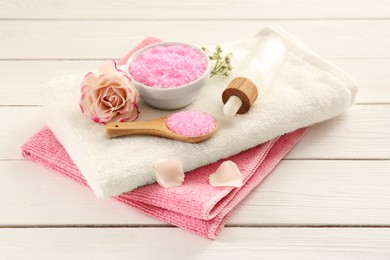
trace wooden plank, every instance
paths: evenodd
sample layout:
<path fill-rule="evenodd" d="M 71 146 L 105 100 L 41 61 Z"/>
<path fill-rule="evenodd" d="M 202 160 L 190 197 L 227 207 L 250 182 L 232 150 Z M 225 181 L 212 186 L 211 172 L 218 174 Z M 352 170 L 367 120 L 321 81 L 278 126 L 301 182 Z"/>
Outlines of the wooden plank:
<path fill-rule="evenodd" d="M 76 61 L 65 61 L 52 60 L 48 61 L 0 61 L 0 76 L 2 84 L 5 87 L 0 88 L 0 97 L 7 97 L 0 100 L 0 105 L 41 105 L 39 86 L 44 79 L 63 75 L 76 74 L 80 74 L 96 70 L 102 61 L 98 60 Z M 362 103 L 390 103 L 390 72 L 390 59 L 334 59 L 330 60 L 346 71 L 355 78 L 359 86 L 359 92 L 357 96 L 357 102 Z"/>
<path fill-rule="evenodd" d="M 134 229 L 124 228 L 109 228 L 101 229 L 97 228 L 81 229 L 64 228 L 60 229 L 34 229 L 0 229 L 0 249 L 3 258 L 54 259 L 68 259 L 76 257 L 85 256 L 89 259 L 155 259 L 157 254 L 159 259 L 225 259 L 326 259 L 388 259 L 390 255 L 390 229 L 364 228 L 322 228 L 318 229 L 298 228 L 261 228 L 257 229 L 239 228 L 232 228 L 225 230 L 217 240 L 211 241 L 188 233 L 179 229 L 167 228 L 162 229 L 150 228 L 138 228 Z"/>
<path fill-rule="evenodd" d="M 146 36 L 156 36 L 168 41 L 182 41 L 200 45 L 205 45 L 231 41 L 256 34 L 260 29 L 269 24 L 269 21 L 183 21 L 179 23 L 175 21 L 52 21 L 0 21 L 0 37 L 2 41 L 0 48 L 0 59 L 98 59 L 117 58 L 122 56 L 133 46 Z M 276 20 L 271 23 L 279 25 L 323 56 L 329 58 L 390 58 L 390 37 L 386 37 L 390 32 L 390 20 L 354 20 L 336 21 L 332 20 L 326 21 L 280 21 Z"/>
<path fill-rule="evenodd" d="M 265 181 L 250 194 L 239 206 L 229 221 L 227 225 L 251 225 L 255 226 L 300 225 L 390 225 L 390 192 L 388 188 L 390 184 L 390 161 L 292 161 L 284 160 Z M 0 217 L 0 226 L 25 225 L 155 225 L 160 225 L 164 223 L 144 215 L 133 209 L 112 199 L 99 199 L 87 188 L 69 179 L 30 162 L 20 161 L 1 161 L 0 170 L 2 174 L 2 182 L 7 184 L 0 189 L 0 203 L 2 210 Z"/>
<path fill-rule="evenodd" d="M 0 161 L 0 168 L 1 176 L 7 179 L 10 182 L 6 189 L 0 189 L 0 194 L 4 195 L 0 200 L 1 209 L 0 220 L 0 226 L 11 225 L 32 224 L 39 225 L 92 224 L 92 223 L 109 225 L 116 224 L 132 224 L 137 225 L 146 224 L 166 224 L 147 216 L 113 199 L 98 199 L 90 189 L 56 173 L 30 162 L 22 161 Z"/>
<path fill-rule="evenodd" d="M 316 124 L 288 155 L 286 158 L 313 158 L 311 159 L 322 158 L 355 159 L 386 159 L 390 158 L 390 105 L 382 106 L 383 105 L 376 106 L 358 105 L 349 109 L 343 114 L 337 117 L 322 123 Z"/>
<path fill-rule="evenodd" d="M 388 103 L 390 96 L 390 59 L 338 59 L 336 60 L 329 60 L 344 70 L 353 77 L 356 81 L 358 85 L 359 91 L 356 98 L 356 102 L 361 103 Z"/>
<path fill-rule="evenodd" d="M 230 223 L 237 223 L 242 220 L 246 224 L 280 225 L 390 225 L 390 192 L 388 188 L 390 184 L 390 161 L 298 161 L 291 161 L 283 160 L 274 171 L 238 208 Z"/>
<path fill-rule="evenodd" d="M 4 19 L 75 19 L 79 20 L 90 19 L 133 19 L 137 20 L 154 19 L 213 19 L 297 19 L 309 19 L 350 18 L 379 18 L 390 17 L 389 10 L 389 2 L 378 0 L 357 0 L 353 1 L 347 0 L 342 1 L 332 0 L 325 1 L 299 0 L 291 4 L 283 0 L 265 1 L 248 0 L 238 1 L 209 0 L 189 1 L 172 0 L 166 1 L 141 0 L 129 1 L 121 1 L 99 0 L 93 2 L 72 0 L 65 1 L 35 0 L 25 0 L 11 1 L 1 0 L 0 5 L 0 17 Z"/>
<path fill-rule="evenodd" d="M 287 158 L 294 159 L 344 159 L 355 158 L 366 159 L 375 158 L 390 159 L 390 119 L 390 105 L 356 105 L 348 110 L 342 115 L 331 120 L 315 125 L 294 149 L 287 156 Z M 0 141 L 2 144 L 0 147 L 0 159 L 21 159 L 19 148 L 23 142 L 44 125 L 40 107 L 0 107 L 0 116 L 6 124 L 0 125 Z"/>

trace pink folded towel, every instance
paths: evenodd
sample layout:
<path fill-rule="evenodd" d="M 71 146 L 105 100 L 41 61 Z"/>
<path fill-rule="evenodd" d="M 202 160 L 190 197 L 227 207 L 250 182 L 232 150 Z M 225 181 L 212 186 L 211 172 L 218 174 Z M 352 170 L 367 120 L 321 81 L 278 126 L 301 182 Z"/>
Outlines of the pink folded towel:
<path fill-rule="evenodd" d="M 154 184 L 139 188 L 116 197 L 116 199 L 142 211 L 147 214 L 210 239 L 214 239 L 222 229 L 235 206 L 243 199 L 268 175 L 277 164 L 305 134 L 308 128 L 302 128 L 226 159 L 234 161 L 242 173 L 245 182 L 241 188 L 225 187 L 214 187 L 208 184 L 208 176 L 214 172 L 223 160 L 204 166 L 186 174 L 185 182 L 179 187 L 167 189 Z M 51 131 L 46 126 L 27 141 L 22 147 L 22 153 L 25 158 L 58 172 L 87 186 L 86 181 L 67 153 Z"/>

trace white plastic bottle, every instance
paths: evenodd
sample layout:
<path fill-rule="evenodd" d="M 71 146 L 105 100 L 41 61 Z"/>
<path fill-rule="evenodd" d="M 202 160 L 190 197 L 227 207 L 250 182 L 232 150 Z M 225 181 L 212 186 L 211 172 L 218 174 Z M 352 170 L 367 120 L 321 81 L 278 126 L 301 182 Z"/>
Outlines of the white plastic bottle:
<path fill-rule="evenodd" d="M 258 95 L 263 96 L 265 95 L 271 85 L 274 78 L 287 58 L 287 49 L 281 41 L 268 37 L 260 37 L 243 61 L 235 74 L 235 77 L 224 92 L 222 98 L 224 103 L 223 112 L 226 116 L 233 116 L 238 113 L 242 114 L 247 112 L 255 101 Z"/>

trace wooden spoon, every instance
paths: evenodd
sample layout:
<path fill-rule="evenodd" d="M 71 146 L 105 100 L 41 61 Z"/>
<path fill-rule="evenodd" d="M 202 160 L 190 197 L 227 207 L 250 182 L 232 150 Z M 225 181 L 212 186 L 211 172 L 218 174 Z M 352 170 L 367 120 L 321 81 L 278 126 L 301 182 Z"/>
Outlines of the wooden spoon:
<path fill-rule="evenodd" d="M 194 135 L 188 136 L 182 134 L 178 134 L 170 130 L 167 125 L 166 121 L 169 116 L 165 116 L 167 117 L 163 117 L 147 121 L 133 122 L 124 122 L 110 123 L 106 125 L 105 129 L 105 133 L 106 137 L 111 138 L 129 135 L 145 135 L 162 137 L 177 140 L 184 142 L 192 143 L 196 143 L 201 142 L 209 138 L 218 130 L 218 124 L 214 117 L 215 123 L 214 128 L 204 134 L 200 135 L 192 136 Z M 188 123 L 189 124 L 196 124 L 196 122 Z M 190 127 L 192 125 L 187 125 Z"/>

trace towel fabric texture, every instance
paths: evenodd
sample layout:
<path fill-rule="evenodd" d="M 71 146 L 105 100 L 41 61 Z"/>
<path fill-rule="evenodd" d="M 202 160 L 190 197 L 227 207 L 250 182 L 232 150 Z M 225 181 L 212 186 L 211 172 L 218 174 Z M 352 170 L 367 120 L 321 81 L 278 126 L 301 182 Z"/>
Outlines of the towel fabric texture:
<path fill-rule="evenodd" d="M 185 181 L 182 186 L 169 189 L 161 187 L 157 184 L 151 184 L 117 196 L 116 199 L 142 211 L 147 214 L 207 238 L 214 239 L 222 229 L 233 210 L 249 193 L 255 187 L 269 174 L 276 165 L 296 143 L 300 140 L 308 128 L 303 128 L 274 139 L 263 144 L 228 158 L 237 164 L 243 176 L 243 184 L 242 188 L 226 187 L 214 187 L 208 184 L 208 176 L 215 171 L 223 160 L 199 168 L 186 174 Z M 22 154 L 26 158 L 73 179 L 83 184 L 88 185 L 83 176 L 49 128 L 45 127 L 27 141 L 22 147 Z"/>
<path fill-rule="evenodd" d="M 249 149 L 280 136 L 339 115 L 354 102 L 356 87 L 352 79 L 344 73 L 312 52 L 279 28 L 267 27 L 254 37 L 227 44 L 221 44 L 223 50 L 234 53 L 232 65 L 236 68 L 256 41 L 263 37 L 273 37 L 283 42 L 288 50 L 288 57 L 283 67 L 275 79 L 271 88 L 265 96 L 260 97 L 248 113 L 228 120 L 222 113 L 221 94 L 231 79 L 220 77 L 211 78 L 207 85 L 203 88 L 198 99 L 184 110 L 197 110 L 207 112 L 215 116 L 221 128 L 211 139 L 198 144 L 193 144 L 155 137 L 137 136 L 113 139 L 107 139 L 104 135 L 104 126 L 96 123 L 81 113 L 78 104 L 82 76 L 71 76 L 54 79 L 45 83 L 43 87 L 44 116 L 47 124 L 64 147 L 94 192 L 100 197 L 116 196 L 144 185 L 154 183 L 155 179 L 152 167 L 154 161 L 158 159 L 174 158 L 182 161 L 186 172 Z M 167 115 L 172 112 L 154 109 L 140 102 L 140 121 Z"/>

